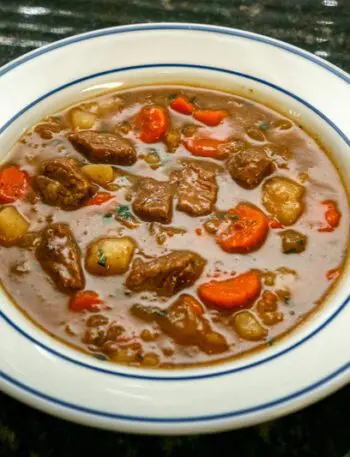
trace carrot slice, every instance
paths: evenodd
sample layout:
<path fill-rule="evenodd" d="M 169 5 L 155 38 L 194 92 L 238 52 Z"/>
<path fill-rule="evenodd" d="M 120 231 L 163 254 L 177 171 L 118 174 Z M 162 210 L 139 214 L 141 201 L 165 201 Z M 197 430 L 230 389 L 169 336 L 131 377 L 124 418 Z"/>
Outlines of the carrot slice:
<path fill-rule="evenodd" d="M 327 281 L 328 280 L 332 280 L 338 278 L 338 277 L 340 274 L 340 268 L 338 267 L 339 268 L 330 269 L 326 274 Z"/>
<path fill-rule="evenodd" d="M 146 143 L 153 143 L 159 141 L 166 132 L 168 127 L 169 121 L 167 112 L 164 108 L 156 105 L 150 105 L 142 108 L 137 117 L 136 122 L 139 126 L 140 130 L 140 134 L 139 136 L 142 141 Z"/>
<path fill-rule="evenodd" d="M 226 116 L 228 114 L 224 111 L 218 111 L 202 110 L 198 110 L 193 113 L 193 117 L 197 120 L 209 126 L 215 126 L 219 125 Z"/>
<path fill-rule="evenodd" d="M 216 237 L 216 241 L 224 251 L 232 253 L 248 253 L 260 247 L 265 240 L 268 232 L 268 219 L 260 209 L 250 204 L 240 203 L 235 208 L 228 211 L 226 216 L 231 220 L 229 225 L 224 224 L 223 230 L 219 230 Z"/>
<path fill-rule="evenodd" d="M 226 145 L 226 141 L 210 138 L 197 138 L 191 139 L 192 138 L 184 140 L 184 144 L 187 150 L 192 154 L 196 156 L 208 157 L 210 158 L 221 159 L 225 158 L 225 153 L 224 148 Z"/>
<path fill-rule="evenodd" d="M 201 284 L 198 289 L 198 295 L 205 305 L 226 309 L 231 309 L 248 307 L 260 295 L 261 289 L 261 281 L 258 273 L 254 271 L 249 271 L 231 279 L 220 281 L 213 280 L 207 283 Z"/>
<path fill-rule="evenodd" d="M 339 225 L 341 217 L 341 214 L 338 209 L 336 202 L 335 202 L 331 200 L 328 200 L 321 203 L 326 206 L 325 215 L 325 219 L 328 225 L 329 226 L 322 227 L 317 231 L 324 232 L 332 232 Z"/>
<path fill-rule="evenodd" d="M 185 115 L 189 115 L 193 113 L 194 108 L 193 106 L 186 98 L 178 96 L 172 101 L 171 105 L 170 105 L 172 109 L 180 113 Z"/>
<path fill-rule="evenodd" d="M 283 229 L 284 227 L 280 222 L 273 218 L 269 218 L 269 227 L 272 229 Z"/>
<path fill-rule="evenodd" d="M 12 203 L 13 202 L 24 197 L 28 189 L 29 177 L 27 173 L 19 168 L 15 166 L 11 166 L 0 170 L 0 204 Z"/>
<path fill-rule="evenodd" d="M 114 198 L 114 196 L 109 193 L 105 192 L 99 192 L 94 195 L 94 196 L 90 198 L 86 201 L 85 206 L 100 205 L 107 202 Z"/>
<path fill-rule="evenodd" d="M 74 312 L 89 311 L 97 311 L 102 307 L 100 306 L 103 302 L 97 293 L 92 291 L 83 291 L 78 293 L 69 301 L 69 309 Z"/>

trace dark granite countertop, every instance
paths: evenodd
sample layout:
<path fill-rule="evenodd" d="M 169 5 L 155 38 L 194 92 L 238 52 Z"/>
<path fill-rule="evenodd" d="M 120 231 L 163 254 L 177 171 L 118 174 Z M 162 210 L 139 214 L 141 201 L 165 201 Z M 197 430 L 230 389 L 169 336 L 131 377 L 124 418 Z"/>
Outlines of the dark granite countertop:
<path fill-rule="evenodd" d="M 105 0 L 0 0 L 0 65 L 34 48 L 73 34 L 107 26 L 144 22 L 168 21 L 195 22 L 231 26 L 269 35 L 284 40 L 308 50 L 350 71 L 350 0 Z M 138 437 L 95 430 L 62 421 L 34 410 L 0 393 L 0 457 L 75 457 L 83 455 L 133 457 L 148 455 L 167 457 L 182 455 L 193 455 L 210 456 L 217 451 L 224 456 L 252 457 L 265 455 L 271 457 L 343 457 L 350 448 L 350 385 L 328 398 L 302 411 L 270 423 L 246 429 L 214 435 L 187 437 Z"/>

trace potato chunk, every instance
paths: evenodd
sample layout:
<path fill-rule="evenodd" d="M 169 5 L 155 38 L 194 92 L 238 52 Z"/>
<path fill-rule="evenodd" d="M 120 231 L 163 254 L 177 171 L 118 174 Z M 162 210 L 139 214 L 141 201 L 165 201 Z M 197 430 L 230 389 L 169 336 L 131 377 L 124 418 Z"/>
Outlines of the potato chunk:
<path fill-rule="evenodd" d="M 288 254 L 299 253 L 303 252 L 306 248 L 307 242 L 307 237 L 301 233 L 291 229 L 289 229 L 284 231 L 280 234 L 282 242 L 282 249 L 283 253 Z"/>
<path fill-rule="evenodd" d="M 90 129 L 94 124 L 96 120 L 96 115 L 92 113 L 85 111 L 82 110 L 78 108 L 75 108 L 70 111 L 71 122 L 74 129 Z"/>
<path fill-rule="evenodd" d="M 267 335 L 267 330 L 262 326 L 254 315 L 254 314 L 249 311 L 243 311 L 234 315 L 232 322 L 234 328 L 237 333 L 241 338 L 252 341 L 258 341 L 264 339 Z"/>
<path fill-rule="evenodd" d="M 93 242 L 89 245 L 85 265 L 87 270 L 92 274 L 102 276 L 118 275 L 126 272 L 134 252 L 136 245 L 135 241 L 128 237 L 123 237 L 119 238 L 115 237 L 106 237 Z"/>
<path fill-rule="evenodd" d="M 90 164 L 82 167 L 83 173 L 92 181 L 98 184 L 103 187 L 105 187 L 114 180 L 114 171 L 112 166 L 103 164 Z"/>
<path fill-rule="evenodd" d="M 288 226 L 294 224 L 298 219 L 302 213 L 304 208 L 303 197 L 305 191 L 304 187 L 288 178 L 282 177 L 274 177 L 266 181 L 263 187 L 263 195 L 262 200 L 264 205 L 269 212 L 276 217 L 281 224 Z"/>
<path fill-rule="evenodd" d="M 13 245 L 23 237 L 27 232 L 29 227 L 29 223 L 19 212 L 16 208 L 12 206 L 8 206 L 0 211 L 0 244 L 7 246 Z"/>

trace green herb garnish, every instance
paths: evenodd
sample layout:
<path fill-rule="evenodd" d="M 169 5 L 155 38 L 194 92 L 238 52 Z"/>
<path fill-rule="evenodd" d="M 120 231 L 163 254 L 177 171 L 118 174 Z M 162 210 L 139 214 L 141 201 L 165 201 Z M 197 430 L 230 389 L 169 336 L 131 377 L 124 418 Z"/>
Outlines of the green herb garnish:
<path fill-rule="evenodd" d="M 305 242 L 305 240 L 303 239 L 299 239 L 295 242 L 299 245 L 302 246 L 304 246 Z"/>
<path fill-rule="evenodd" d="M 117 178 L 116 183 L 121 186 L 125 186 L 129 184 L 129 181 L 127 177 L 125 176 L 121 176 Z"/>
<path fill-rule="evenodd" d="M 174 101 L 177 97 L 177 94 L 171 94 L 168 96 L 169 102 L 170 102 Z"/>
<path fill-rule="evenodd" d="M 102 266 L 102 267 L 106 268 L 107 256 L 104 254 L 104 250 L 100 248 L 99 248 L 97 252 L 98 258 L 98 265 Z"/>
<path fill-rule="evenodd" d="M 194 104 L 198 103 L 197 102 L 197 97 L 195 96 L 191 96 L 193 97 L 189 98 L 189 103 Z"/>
<path fill-rule="evenodd" d="M 231 215 L 227 216 L 230 217 L 228 218 L 234 221 L 236 221 L 240 219 L 240 216 L 236 215 Z"/>
<path fill-rule="evenodd" d="M 226 215 L 226 212 L 220 212 L 216 214 L 216 217 L 220 219 L 225 219 Z"/>
<path fill-rule="evenodd" d="M 168 312 L 165 310 L 157 310 L 156 313 L 159 317 L 168 317 Z"/>
<path fill-rule="evenodd" d="M 116 210 L 117 216 L 123 219 L 130 219 L 132 218 L 132 214 L 129 205 L 119 205 Z"/>
<path fill-rule="evenodd" d="M 269 339 L 271 340 L 267 341 L 266 345 L 269 347 L 271 347 L 272 346 L 274 342 L 273 339 Z"/>
<path fill-rule="evenodd" d="M 264 122 L 260 124 L 259 127 L 261 130 L 267 130 L 269 127 L 269 123 L 266 123 Z"/>
<path fill-rule="evenodd" d="M 284 299 L 284 303 L 287 305 L 289 305 L 291 300 L 291 298 L 287 296 L 285 296 Z"/>

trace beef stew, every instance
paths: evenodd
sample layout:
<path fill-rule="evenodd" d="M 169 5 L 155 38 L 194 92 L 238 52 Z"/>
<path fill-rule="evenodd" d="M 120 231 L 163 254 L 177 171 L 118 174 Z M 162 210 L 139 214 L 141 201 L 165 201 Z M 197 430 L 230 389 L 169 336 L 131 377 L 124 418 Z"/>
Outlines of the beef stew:
<path fill-rule="evenodd" d="M 243 97 L 213 90 L 183 86 L 152 86 L 107 93 L 72 106 L 43 120 L 24 134 L 0 169 L 0 276 L 4 288 L 20 309 L 34 322 L 59 340 L 103 360 L 143 367 L 175 368 L 222 361 L 268 346 L 302 322 L 321 305 L 342 272 L 349 238 L 349 208 L 347 195 L 335 166 L 320 144 L 296 123 L 264 105 Z"/>

